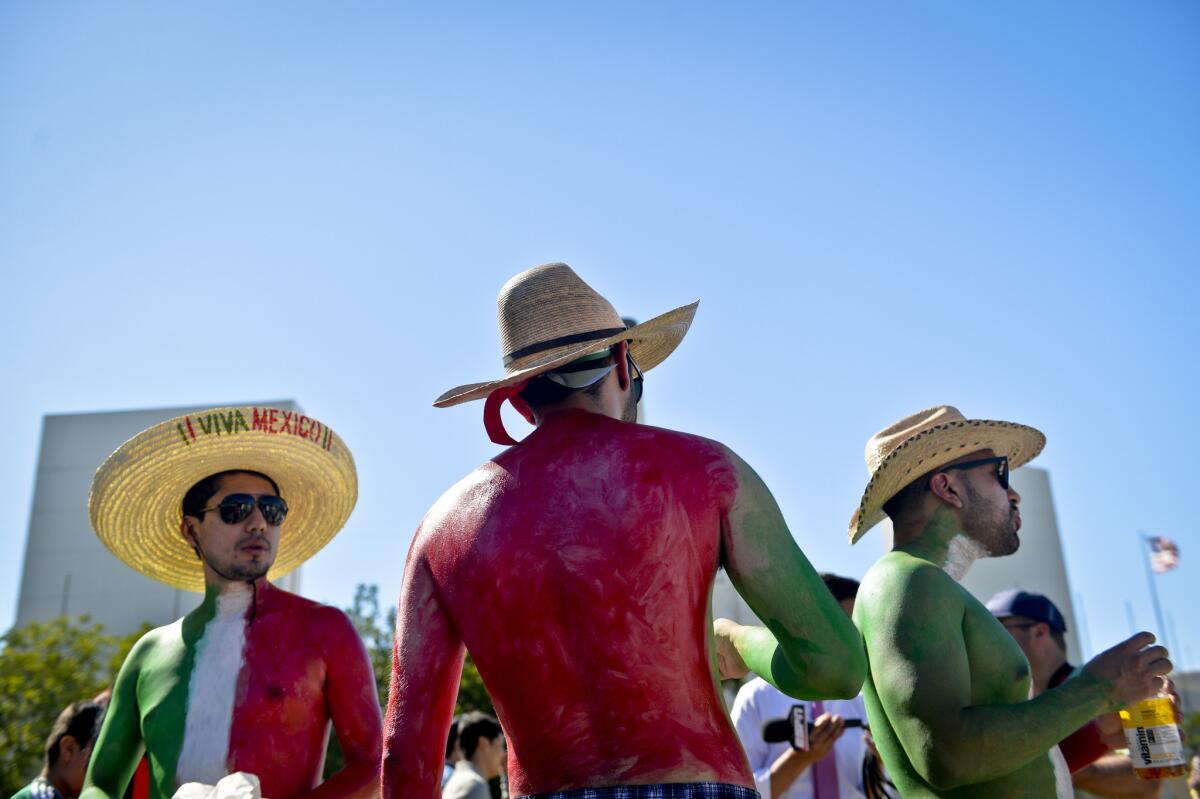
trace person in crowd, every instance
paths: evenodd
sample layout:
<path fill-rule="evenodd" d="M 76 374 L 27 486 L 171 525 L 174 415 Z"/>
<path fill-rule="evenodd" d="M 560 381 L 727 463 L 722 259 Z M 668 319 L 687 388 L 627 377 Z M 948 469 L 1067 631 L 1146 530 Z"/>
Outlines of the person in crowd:
<path fill-rule="evenodd" d="M 506 757 L 505 739 L 499 723 L 495 718 L 481 712 L 475 711 L 463 714 L 458 723 L 458 739 L 461 756 L 454 766 L 453 774 L 442 788 L 442 799 L 491 799 L 489 781 L 498 778 L 504 769 Z"/>
<path fill-rule="evenodd" d="M 864 691 L 872 733 L 891 776 L 904 797 L 970 797 L 974 799 L 1069 796 L 1073 788 L 1056 744 L 1091 719 L 1156 693 L 1172 663 L 1150 633 L 1140 633 L 1093 659 L 1065 683 L 1030 700 L 1031 678 L 1028 661 L 1000 623 L 958 583 L 978 557 L 1009 555 L 1019 547 L 1020 497 L 1009 483 L 1009 473 L 1041 452 L 1045 439 L 1036 429 L 1012 422 L 968 419 L 952 406 L 937 406 L 902 419 L 871 438 L 865 451 L 870 479 L 848 529 L 852 544 L 886 515 L 893 521 L 893 546 L 864 577 L 853 615 L 866 644 L 869 672 Z"/>
<path fill-rule="evenodd" d="M 861 695 L 849 700 L 798 700 L 787 696 L 757 676 L 741 687 L 733 704 L 731 716 L 753 772 L 758 792 L 763 799 L 874 799 L 891 795 L 877 756 L 868 744 L 869 734 L 865 730 L 852 732 L 844 725 L 847 719 L 866 727 L 866 713 Z M 806 719 L 812 724 L 807 748 L 795 748 L 788 742 L 769 742 L 764 739 L 764 725 L 787 717 L 795 705 L 802 706 Z M 823 572 L 820 577 L 848 616 L 852 615 L 859 584 L 856 580 Z"/>
<path fill-rule="evenodd" d="M 81 793 L 95 738 L 103 718 L 107 701 L 83 700 L 72 703 L 59 714 L 46 741 L 44 766 L 39 776 L 14 795 L 11 799 L 76 799 Z"/>
<path fill-rule="evenodd" d="M 1065 635 L 1067 628 L 1065 618 L 1054 602 L 1042 594 L 1016 589 L 1000 591 L 987 601 L 986 606 L 1011 635 L 1028 659 L 1032 673 L 1033 695 L 1039 695 L 1062 684 L 1078 670 L 1068 662 Z M 1101 797 L 1156 797 L 1162 794 L 1163 782 L 1137 779 L 1130 756 L 1110 751 L 1125 748 L 1126 742 L 1119 716 L 1113 713 L 1091 720 L 1058 743 L 1075 787 Z"/>
<path fill-rule="evenodd" d="M 493 442 L 512 445 L 451 488 L 429 511 L 414 536 L 402 578 L 382 777 L 383 797 L 436 798 L 445 740 L 466 648 L 490 693 L 508 742 L 508 785 L 513 796 L 552 793 L 557 799 L 660 796 L 752 799 L 755 784 L 720 696 L 718 677 L 742 675 L 748 667 L 785 692 L 813 697 L 854 697 L 860 690 L 865 667 L 860 637 L 796 544 L 765 484 L 744 461 L 716 441 L 636 423 L 644 376 L 675 350 L 691 324 L 697 304 L 687 305 L 628 328 L 611 304 L 564 264 L 546 264 L 513 277 L 500 292 L 498 311 L 505 375 L 449 390 L 434 402 L 441 408 L 483 398 L 485 428 Z M 745 627 L 709 617 L 709 596 L 720 566 L 767 627 Z M 518 444 L 505 429 L 499 408 L 507 400 L 536 428 Z"/>

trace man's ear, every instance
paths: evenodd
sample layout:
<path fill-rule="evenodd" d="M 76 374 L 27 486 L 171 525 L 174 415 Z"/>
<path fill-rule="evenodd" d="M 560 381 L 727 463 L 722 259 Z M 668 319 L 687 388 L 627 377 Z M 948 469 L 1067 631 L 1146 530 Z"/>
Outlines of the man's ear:
<path fill-rule="evenodd" d="M 59 757 L 58 762 L 68 764 L 76 758 L 80 752 L 79 744 L 73 736 L 69 734 L 64 734 L 59 741 Z"/>
<path fill-rule="evenodd" d="M 184 516 L 181 522 L 180 529 L 180 534 L 188 545 L 196 553 L 197 557 L 201 557 L 200 554 L 195 525 L 198 520 L 196 517 L 188 516 Z"/>
<path fill-rule="evenodd" d="M 628 357 L 628 342 L 622 340 L 614 346 L 619 388 L 624 391 L 631 387 L 631 378 Z"/>
<path fill-rule="evenodd" d="M 944 472 L 938 472 L 929 477 L 929 489 L 932 494 L 945 504 L 957 509 L 962 509 L 964 505 L 962 498 L 955 487 L 953 482 L 948 474 Z"/>

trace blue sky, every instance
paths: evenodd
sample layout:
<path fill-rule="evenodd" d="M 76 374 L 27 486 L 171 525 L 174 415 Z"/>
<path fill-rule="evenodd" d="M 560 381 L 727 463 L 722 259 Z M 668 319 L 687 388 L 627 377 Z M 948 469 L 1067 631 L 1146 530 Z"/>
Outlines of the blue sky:
<path fill-rule="evenodd" d="M 508 276 L 547 260 L 566 260 L 623 311 L 641 319 L 700 298 L 698 319 L 680 350 L 646 380 L 651 422 L 723 440 L 753 464 L 772 487 L 800 544 L 819 567 L 859 576 L 882 551 L 879 540 L 848 548 L 844 530 L 866 479 L 861 450 L 869 434 L 913 410 L 948 401 L 971 416 L 1027 422 L 1043 430 L 1072 589 L 1084 599 L 1092 651 L 1127 636 L 1126 599 L 1142 627 L 1153 623 L 1135 531 L 1169 535 L 1181 544 L 1182 568 L 1158 579 L 1192 668 L 1200 667 L 1200 630 L 1186 621 L 1197 604 L 1194 446 L 1200 235 L 1200 7 L 1187 3 L 638 4 L 39 3 L 28 0 L 0 8 L 0 262 L 7 287 L 0 340 L 9 378 L 0 399 L 7 440 L 0 468 L 11 498 L 1 506 L 0 627 L 12 623 L 42 414 L 291 397 L 338 430 L 357 455 L 362 499 L 344 533 L 305 568 L 305 593 L 344 606 L 362 581 L 394 598 L 412 529 L 443 489 L 497 450 L 484 438 L 478 404 L 437 411 L 429 403 L 447 387 L 499 374 L 494 297 Z"/>

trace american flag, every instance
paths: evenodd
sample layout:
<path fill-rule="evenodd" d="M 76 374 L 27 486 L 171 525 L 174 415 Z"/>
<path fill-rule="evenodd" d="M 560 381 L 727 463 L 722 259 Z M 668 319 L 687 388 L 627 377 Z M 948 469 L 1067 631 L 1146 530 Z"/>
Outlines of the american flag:
<path fill-rule="evenodd" d="M 1150 550 L 1150 564 L 1154 573 L 1161 574 L 1169 571 L 1177 567 L 1179 563 L 1179 548 L 1171 539 L 1161 536 L 1155 536 L 1148 539 Z"/>

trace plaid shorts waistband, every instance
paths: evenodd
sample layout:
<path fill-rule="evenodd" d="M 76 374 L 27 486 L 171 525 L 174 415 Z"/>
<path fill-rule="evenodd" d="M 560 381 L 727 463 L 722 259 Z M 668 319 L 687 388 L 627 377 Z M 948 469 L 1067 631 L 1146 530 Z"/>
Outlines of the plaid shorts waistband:
<path fill-rule="evenodd" d="M 753 789 L 725 783 L 666 783 L 664 784 L 624 785 L 593 788 L 582 788 L 563 791 L 527 795 L 518 799 L 760 799 L 759 793 Z"/>

